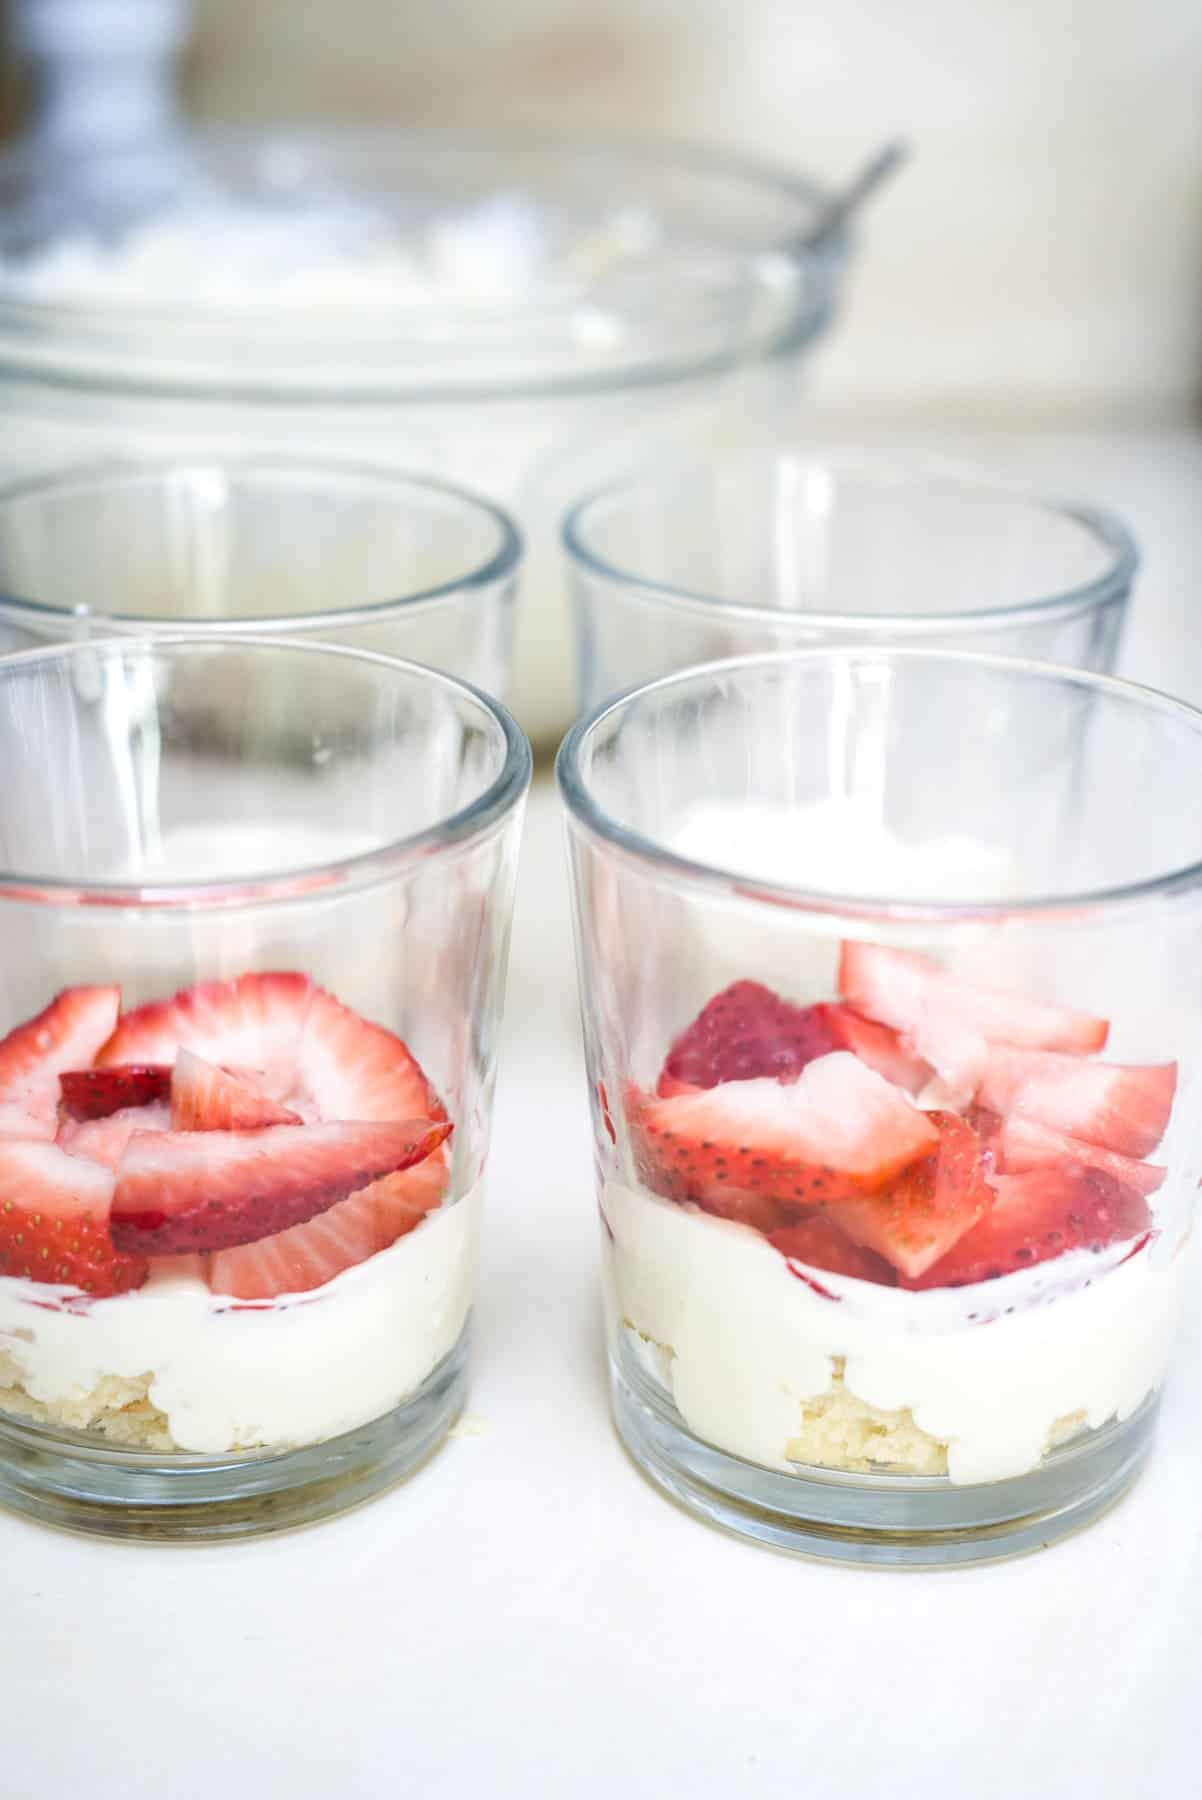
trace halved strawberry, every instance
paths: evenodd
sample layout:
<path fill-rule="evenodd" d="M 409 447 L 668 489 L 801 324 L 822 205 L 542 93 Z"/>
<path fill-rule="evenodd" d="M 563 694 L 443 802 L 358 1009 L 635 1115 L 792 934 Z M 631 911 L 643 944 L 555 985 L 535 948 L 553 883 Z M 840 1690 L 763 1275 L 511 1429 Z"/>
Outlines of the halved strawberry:
<path fill-rule="evenodd" d="M 1157 1190 L 1163 1182 L 1167 1171 L 1162 1167 L 1133 1159 L 1054 1130 L 1018 1115 L 999 1121 L 994 1141 L 1001 1166 L 1005 1173 L 1019 1173 L 1050 1164 L 1066 1164 L 1096 1169 L 1112 1176 L 1123 1185 L 1146 1197 Z"/>
<path fill-rule="evenodd" d="M 66 1117 L 80 1121 L 102 1118 L 125 1108 L 139 1107 L 170 1096 L 172 1068 L 165 1064 L 124 1064 L 107 1067 L 64 1071 L 59 1076 L 62 1110 Z"/>
<path fill-rule="evenodd" d="M 953 1247 L 989 1211 L 993 1201 L 980 1142 L 971 1125 L 954 1113 L 934 1110 L 926 1116 L 939 1132 L 938 1150 L 908 1168 L 877 1195 L 847 1201 L 832 1209 L 832 1217 L 853 1240 L 882 1255 L 903 1277 L 918 1278 Z"/>
<path fill-rule="evenodd" d="M 295 1102 L 304 1111 L 306 1100 L 320 1118 L 368 1121 L 393 1121 L 417 1118 L 445 1119 L 445 1111 L 405 1043 L 390 1030 L 366 1020 L 319 987 L 313 991 L 301 1041 Z"/>
<path fill-rule="evenodd" d="M 909 1035 L 934 1016 L 942 1014 L 993 1043 L 1085 1054 L 1102 1049 L 1108 1034 L 1108 1021 L 1060 1008 L 1022 994 L 963 981 L 926 956 L 884 946 L 848 941 L 842 947 L 838 979 L 839 992 L 857 1011 Z"/>
<path fill-rule="evenodd" d="M 446 1184 L 445 1149 L 440 1147 L 421 1163 L 399 1175 L 385 1177 L 356 1192 L 309 1221 L 250 1244 L 214 1252 L 209 1259 L 208 1280 L 214 1294 L 245 1300 L 269 1300 L 280 1295 L 311 1291 L 385 1248 L 415 1228 L 442 1198 Z"/>
<path fill-rule="evenodd" d="M 1175 1095 L 1177 1072 L 1175 1063 L 1156 1065 L 1122 1065 L 1093 1062 L 1053 1052 L 1016 1050 L 999 1046 L 990 1049 L 979 1091 L 980 1104 L 996 1112 L 1020 1116 L 1105 1149 L 1139 1159 L 1154 1149 L 1167 1127 Z"/>
<path fill-rule="evenodd" d="M 10 1139 L 0 1142 L 0 1275 L 80 1288 L 94 1297 L 115 1295 L 140 1286 L 148 1273 L 145 1259 L 116 1252 L 108 1231 L 114 1176 L 99 1164 L 71 1156 L 56 1144 Z"/>
<path fill-rule="evenodd" d="M 848 1007 L 827 1002 L 798 1008 L 759 983 L 742 979 L 716 995 L 671 1046 L 656 1089 L 661 1098 L 712 1088 L 720 1083 L 772 1076 L 783 1082 L 793 1081 L 811 1061 L 837 1050 L 848 1049 L 888 1078 L 916 1093 L 929 1071 L 904 1051 L 896 1032 L 860 1017 Z"/>
<path fill-rule="evenodd" d="M 40 1013 L 14 1028 L 0 1043 L 0 1134 L 51 1139 L 55 1134 L 60 1073 L 90 1062 L 116 1022 L 121 994 L 117 986 L 81 986 L 64 990 Z"/>
<path fill-rule="evenodd" d="M 1150 1219 L 1145 1199 L 1101 1170 L 1051 1166 L 1021 1174 L 994 1177 L 995 1198 L 989 1213 L 943 1257 L 915 1279 L 903 1278 L 902 1285 L 918 1289 L 965 1285 L 994 1279 L 1077 1249 L 1101 1249 L 1110 1244 L 1138 1237 L 1149 1229 Z"/>
<path fill-rule="evenodd" d="M 299 1114 L 278 1104 L 229 1072 L 206 1061 L 188 1049 L 181 1047 L 170 1082 L 171 1130 L 179 1131 L 233 1130 L 302 1123 Z"/>
<path fill-rule="evenodd" d="M 797 1221 L 805 1211 L 876 1189 L 939 1144 L 937 1129 L 897 1089 L 847 1052 L 836 1052 L 808 1064 L 795 1083 L 784 1085 L 772 1078 L 727 1082 L 705 1091 L 665 1099 L 631 1095 L 629 1116 L 638 1174 L 650 1187 L 667 1196 L 772 1231 Z"/>
<path fill-rule="evenodd" d="M 309 977 L 295 972 L 252 972 L 227 981 L 209 981 L 181 991 L 169 1000 L 151 1002 L 124 1014 L 95 1059 L 98 1066 L 131 1063 L 174 1064 L 179 1050 L 183 1047 L 220 1066 L 243 1065 L 263 1072 L 268 1090 L 278 1098 L 287 1092 L 295 1077 L 300 1040 L 313 991 Z"/>
<path fill-rule="evenodd" d="M 828 1272 L 859 1278 L 879 1285 L 896 1286 L 896 1273 L 886 1260 L 849 1239 L 826 1214 L 813 1213 L 796 1224 L 771 1232 L 768 1240 L 787 1260 Z"/>
<path fill-rule="evenodd" d="M 422 1119 L 399 1123 L 280 1125 L 249 1131 L 175 1132 L 133 1137 L 122 1159 L 113 1198 L 111 1229 L 117 1247 L 155 1255 L 219 1249 L 255 1241 L 303 1222 L 379 1178 L 418 1163 L 440 1145 L 450 1132 L 449 1124 Z"/>
<path fill-rule="evenodd" d="M 134 1132 L 153 1133 L 168 1131 L 171 1127 L 171 1110 L 165 1101 L 154 1101 L 143 1106 L 126 1108 L 104 1117 L 85 1120 L 64 1119 L 60 1124 L 55 1142 L 71 1155 L 88 1158 L 116 1171 Z"/>

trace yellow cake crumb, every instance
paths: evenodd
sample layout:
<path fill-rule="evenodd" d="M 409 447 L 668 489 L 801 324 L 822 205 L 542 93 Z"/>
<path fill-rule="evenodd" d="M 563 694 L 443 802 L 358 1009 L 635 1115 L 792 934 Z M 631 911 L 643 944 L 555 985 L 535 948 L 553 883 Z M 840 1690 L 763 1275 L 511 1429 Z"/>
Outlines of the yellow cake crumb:
<path fill-rule="evenodd" d="M 133 1379 L 110 1375 L 102 1376 L 90 1393 L 79 1390 L 50 1403 L 34 1398 L 26 1389 L 24 1372 L 16 1358 L 0 1350 L 0 1410 L 39 1424 L 94 1433 L 111 1443 L 141 1450 L 170 1451 L 177 1449 L 168 1427 L 166 1415 L 149 1400 L 149 1390 L 154 1378 L 151 1372 Z"/>

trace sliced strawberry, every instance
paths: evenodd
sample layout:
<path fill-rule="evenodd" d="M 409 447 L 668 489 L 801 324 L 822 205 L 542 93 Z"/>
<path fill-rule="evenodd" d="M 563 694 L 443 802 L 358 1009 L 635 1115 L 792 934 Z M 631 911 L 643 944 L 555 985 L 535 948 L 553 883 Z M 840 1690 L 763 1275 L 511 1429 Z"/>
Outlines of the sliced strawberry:
<path fill-rule="evenodd" d="M 839 993 L 859 1012 L 915 1038 L 923 1023 L 938 1015 L 951 1019 L 992 1043 L 1084 1054 L 1102 1049 L 1108 1034 L 1108 1021 L 1062 1009 L 1024 995 L 962 981 L 925 956 L 883 946 L 847 941 L 842 947 L 838 980 Z"/>
<path fill-rule="evenodd" d="M 101 1118 L 127 1108 L 140 1107 L 169 1096 L 173 1071 L 167 1064 L 125 1064 L 108 1067 L 64 1071 L 59 1077 L 63 1113 L 70 1119 L 87 1120 Z"/>
<path fill-rule="evenodd" d="M 859 1278 L 879 1285 L 896 1286 L 896 1273 L 886 1260 L 849 1239 L 826 1214 L 814 1213 L 795 1224 L 771 1233 L 768 1240 L 786 1259 L 828 1272 Z"/>
<path fill-rule="evenodd" d="M 849 1006 L 836 1003 L 826 1003 L 812 1009 L 821 1016 L 832 1036 L 832 1048 L 848 1050 L 886 1079 L 913 1095 L 925 1087 L 932 1074 L 931 1065 L 907 1048 L 899 1032 L 859 1014 Z"/>
<path fill-rule="evenodd" d="M 221 1249 L 272 1235 L 311 1218 L 381 1176 L 408 1168 L 430 1154 L 449 1135 L 450 1125 L 421 1120 L 392 1124 L 358 1123 L 268 1127 L 260 1130 L 229 1132 L 179 1132 L 133 1137 L 119 1166 L 110 1226 L 117 1247 L 155 1255 Z"/>
<path fill-rule="evenodd" d="M 712 1088 L 720 1083 L 772 1076 L 782 1081 L 793 1081 L 811 1061 L 837 1050 L 849 1050 L 890 1080 L 916 1093 L 930 1072 L 903 1049 L 898 1033 L 859 1016 L 848 1006 L 826 1003 L 797 1008 L 757 982 L 742 980 L 715 996 L 671 1047 L 656 1089 L 661 1098 Z"/>
<path fill-rule="evenodd" d="M 292 972 L 251 972 L 226 982 L 208 981 L 180 992 L 168 1000 L 151 1002 L 122 1015 L 116 1029 L 95 1058 L 99 1066 L 127 1063 L 174 1064 L 181 1047 L 221 1066 L 242 1065 L 263 1072 L 269 1092 L 280 1098 L 294 1081 L 300 1041 L 313 990 L 308 976 Z"/>
<path fill-rule="evenodd" d="M 632 1095 L 630 1121 L 638 1174 L 656 1192 L 772 1231 L 797 1221 L 802 1212 L 878 1188 L 940 1142 L 935 1126 L 888 1082 L 844 1051 L 808 1063 L 797 1082 L 787 1085 L 771 1079 L 726 1082 L 707 1091 L 663 1099 Z"/>
<path fill-rule="evenodd" d="M 915 1279 L 903 1278 L 903 1286 L 918 1288 L 965 1285 L 994 1279 L 1077 1249 L 1099 1249 L 1146 1233 L 1151 1223 L 1145 1199 L 1101 1170 L 1050 1165 L 1024 1174 L 994 1177 L 995 1199 L 990 1212 L 943 1257 Z"/>
<path fill-rule="evenodd" d="M 63 990 L 42 1012 L 15 1028 L 0 1043 L 0 1134 L 51 1139 L 55 1135 L 60 1073 L 90 1062 L 112 1029 L 120 1006 L 120 990 L 115 986 L 83 986 Z"/>
<path fill-rule="evenodd" d="M 993 1197 L 980 1141 L 970 1125 L 953 1112 L 934 1111 L 926 1115 L 939 1132 L 939 1146 L 933 1154 L 912 1165 L 877 1195 L 848 1201 L 832 1209 L 833 1218 L 848 1236 L 884 1257 L 903 1277 L 918 1278 L 944 1255 L 991 1209 Z"/>
<path fill-rule="evenodd" d="M 269 1300 L 279 1295 L 311 1291 L 387 1247 L 417 1226 L 442 1198 L 447 1180 L 445 1147 L 440 1146 L 423 1162 L 401 1174 L 389 1176 L 359 1190 L 311 1220 L 254 1243 L 214 1252 L 209 1261 L 209 1285 L 214 1293 L 244 1300 Z"/>
<path fill-rule="evenodd" d="M 171 1130 L 178 1131 L 233 1130 L 303 1123 L 298 1113 L 281 1106 L 240 1079 L 206 1061 L 187 1049 L 181 1047 L 170 1082 Z"/>
<path fill-rule="evenodd" d="M 116 1252 L 108 1233 L 113 1175 L 98 1164 L 68 1155 L 60 1146 L 49 1143 L 11 1139 L 0 1141 L 0 1275 L 80 1288 L 94 1297 L 111 1296 L 140 1286 L 148 1273 L 145 1259 Z"/>
<path fill-rule="evenodd" d="M 662 1098 L 691 1089 L 709 1089 L 721 1083 L 772 1076 L 783 1081 L 794 1081 L 807 1064 L 841 1046 L 821 1017 L 823 1008 L 798 1008 L 755 981 L 740 980 L 714 997 L 669 1048 L 658 1090 Z"/>
<path fill-rule="evenodd" d="M 1006 1173 L 1020 1173 L 1050 1164 L 1066 1164 L 1095 1169 L 1111 1175 L 1121 1184 L 1146 1197 L 1160 1187 L 1166 1175 L 1165 1168 L 1123 1156 L 1016 1115 L 999 1121 L 994 1141 L 1001 1166 Z"/>
<path fill-rule="evenodd" d="M 980 1104 L 1000 1114 L 1015 1114 L 1086 1142 L 1130 1157 L 1141 1158 L 1155 1148 L 1169 1123 L 1176 1087 L 1176 1063 L 1128 1066 L 1085 1061 L 1077 1057 L 1048 1052 L 1015 1050 L 998 1046 L 990 1050 L 979 1092 Z"/>
<path fill-rule="evenodd" d="M 394 1121 L 418 1118 L 445 1119 L 445 1112 L 405 1042 L 385 1028 L 366 1020 L 320 988 L 314 990 L 301 1043 L 296 1102 L 304 1111 L 306 1102 L 322 1119 L 351 1119 L 363 1121 Z"/>
<path fill-rule="evenodd" d="M 171 1113 L 166 1101 L 155 1101 L 143 1106 L 126 1108 L 105 1117 L 83 1120 L 66 1119 L 59 1125 L 56 1142 L 72 1156 L 86 1157 L 116 1171 L 134 1132 L 153 1133 L 168 1131 L 171 1127 Z"/>

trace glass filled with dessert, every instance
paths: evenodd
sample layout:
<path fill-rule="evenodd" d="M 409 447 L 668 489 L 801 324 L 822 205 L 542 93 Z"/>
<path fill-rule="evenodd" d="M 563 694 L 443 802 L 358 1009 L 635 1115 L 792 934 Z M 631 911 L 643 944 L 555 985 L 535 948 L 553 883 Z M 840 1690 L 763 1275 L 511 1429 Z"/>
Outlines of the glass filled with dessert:
<path fill-rule="evenodd" d="M 1146 1461 L 1182 1299 L 1185 1256 L 1202 1164 L 1202 828 L 1194 798 L 1202 770 L 1202 714 L 1160 695 L 1086 672 L 952 653 L 866 648 L 741 658 L 677 674 L 604 706 L 569 734 L 558 767 L 569 823 L 586 1046 L 594 1121 L 612 1396 L 618 1431 L 641 1468 L 694 1512 L 754 1539 L 819 1556 L 875 1563 L 965 1563 L 1035 1547 L 1087 1522 L 1125 1490 Z"/>
<path fill-rule="evenodd" d="M 218 639 L 66 644 L 0 660 L 0 1423 L 0 1501 L 53 1523 L 114 1535 L 223 1537 L 301 1523 L 344 1508 L 406 1475 L 441 1443 L 461 1407 L 517 841 L 530 767 L 528 744 L 503 708 L 466 685 L 413 663 L 304 642 Z"/>

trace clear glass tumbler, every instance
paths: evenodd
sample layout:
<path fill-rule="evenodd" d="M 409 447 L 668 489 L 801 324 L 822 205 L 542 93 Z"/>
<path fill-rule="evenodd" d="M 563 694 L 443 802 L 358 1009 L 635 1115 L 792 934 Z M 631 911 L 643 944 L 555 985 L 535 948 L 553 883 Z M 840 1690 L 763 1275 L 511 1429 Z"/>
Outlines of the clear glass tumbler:
<path fill-rule="evenodd" d="M 626 688 L 688 666 L 733 655 L 836 644 L 857 646 L 885 643 L 1038 658 L 1109 673 L 1113 666 L 1139 554 L 1122 522 L 1093 507 L 1040 501 L 963 471 L 884 457 L 806 454 L 777 449 L 745 449 L 643 471 L 582 501 L 565 517 L 563 537 L 574 594 L 579 697 L 585 710 Z"/>
<path fill-rule="evenodd" d="M 1051 666 L 947 653 L 865 648 L 738 659 L 675 675 L 614 702 L 572 730 L 558 760 L 569 820 L 585 1035 L 596 1138 L 613 1402 L 620 1434 L 645 1472 L 694 1511 L 750 1537 L 821 1556 L 877 1563 L 973 1562 L 1046 1543 L 1091 1518 L 1131 1483 L 1147 1454 L 1181 1298 L 1184 1256 L 1202 1165 L 1202 819 L 1202 714 L 1145 689 Z"/>
<path fill-rule="evenodd" d="M 514 596 L 522 557 L 521 535 L 509 516 L 480 496 L 438 481 L 312 459 L 260 456 L 240 460 L 202 455 L 178 462 L 74 469 L 0 490 L 0 652 L 101 635 L 277 635 L 314 638 L 422 662 L 503 697 L 508 688 Z"/>
<path fill-rule="evenodd" d="M 169 639 L 62 645 L 0 661 L 0 1496 L 0 1501 L 47 1521 L 110 1535 L 218 1537 L 267 1531 L 336 1512 L 405 1475 L 439 1445 L 460 1408 L 520 817 L 530 772 L 529 746 L 508 715 L 484 695 L 423 667 L 344 649 L 279 641 Z"/>

